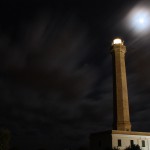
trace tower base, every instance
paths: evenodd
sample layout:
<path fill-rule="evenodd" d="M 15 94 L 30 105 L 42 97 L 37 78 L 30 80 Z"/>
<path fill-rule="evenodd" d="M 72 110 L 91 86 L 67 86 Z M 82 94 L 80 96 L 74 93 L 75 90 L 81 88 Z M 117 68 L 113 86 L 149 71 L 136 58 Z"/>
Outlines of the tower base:
<path fill-rule="evenodd" d="M 138 144 L 142 150 L 150 150 L 150 132 L 137 132 L 131 131 L 133 132 L 128 131 L 112 130 L 108 131 L 102 132 L 97 133 L 94 133 L 90 135 L 90 150 L 112 150 L 112 148 L 119 148 L 120 150 L 124 150 L 125 148 L 130 146 L 134 144 L 136 145 Z"/>
<path fill-rule="evenodd" d="M 116 130 L 127 131 L 131 131 L 131 124 L 128 120 L 127 122 L 117 122 L 117 125 L 115 122 L 113 125 L 113 129 Z"/>

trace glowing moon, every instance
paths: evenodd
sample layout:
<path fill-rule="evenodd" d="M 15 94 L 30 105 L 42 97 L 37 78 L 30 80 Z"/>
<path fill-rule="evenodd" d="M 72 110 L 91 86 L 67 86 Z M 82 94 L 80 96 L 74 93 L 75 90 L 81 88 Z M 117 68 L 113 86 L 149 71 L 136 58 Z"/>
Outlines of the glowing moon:
<path fill-rule="evenodd" d="M 145 7 L 137 7 L 133 9 L 129 14 L 127 18 L 129 20 L 127 20 L 129 27 L 130 28 L 136 33 L 140 32 L 142 33 L 146 32 L 150 32 L 150 9 L 149 9 Z"/>
<path fill-rule="evenodd" d="M 139 18 L 139 22 L 140 24 L 144 24 L 144 18 Z"/>
<path fill-rule="evenodd" d="M 149 24 L 150 26 L 149 14 L 145 11 L 141 11 L 137 12 L 134 14 L 132 22 L 132 26 L 136 29 L 140 31 L 140 30 L 144 30 L 148 29 Z"/>

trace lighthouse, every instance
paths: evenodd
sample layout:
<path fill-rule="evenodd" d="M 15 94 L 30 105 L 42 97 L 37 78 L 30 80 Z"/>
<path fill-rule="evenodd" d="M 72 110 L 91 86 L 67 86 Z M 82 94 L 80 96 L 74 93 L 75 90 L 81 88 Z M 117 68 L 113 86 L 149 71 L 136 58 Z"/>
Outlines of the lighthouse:
<path fill-rule="evenodd" d="M 125 56 L 126 52 L 126 48 L 123 42 L 120 38 L 117 38 L 113 40 L 111 50 L 112 57 L 113 73 L 113 111 L 113 128 L 114 130 L 131 131 L 131 127 L 129 111 L 128 97 L 127 82 L 126 75 Z"/>
<path fill-rule="evenodd" d="M 108 130 L 90 134 L 90 150 L 107 150 L 115 148 L 117 148 L 121 150 L 125 150 L 127 147 L 135 145 L 139 145 L 140 146 L 142 150 L 150 150 L 150 132 L 131 131 L 131 127 L 129 109 L 128 94 L 127 85 L 126 68 L 125 61 L 126 47 L 124 44 L 123 40 L 119 38 L 117 38 L 112 41 L 111 48 L 112 59 L 113 73 L 112 71 L 113 77 L 113 99 L 112 97 L 113 103 L 113 125 L 112 130 Z"/>

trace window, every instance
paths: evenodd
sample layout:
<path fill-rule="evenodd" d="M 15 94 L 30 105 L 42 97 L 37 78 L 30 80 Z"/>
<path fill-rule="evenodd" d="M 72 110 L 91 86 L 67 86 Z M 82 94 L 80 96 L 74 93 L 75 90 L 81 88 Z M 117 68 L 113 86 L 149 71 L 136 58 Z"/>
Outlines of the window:
<path fill-rule="evenodd" d="M 145 142 L 146 141 L 142 140 L 142 147 L 145 147 Z"/>
<path fill-rule="evenodd" d="M 133 146 L 134 144 L 134 140 L 130 140 L 130 145 Z"/>
<path fill-rule="evenodd" d="M 121 139 L 118 139 L 118 146 L 121 146 Z"/>

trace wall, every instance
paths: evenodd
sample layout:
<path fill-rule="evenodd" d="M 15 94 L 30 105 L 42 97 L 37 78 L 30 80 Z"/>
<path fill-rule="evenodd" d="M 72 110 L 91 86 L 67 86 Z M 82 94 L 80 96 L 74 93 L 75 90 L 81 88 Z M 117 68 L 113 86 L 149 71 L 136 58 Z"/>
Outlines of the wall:
<path fill-rule="evenodd" d="M 135 135 L 119 134 L 112 134 L 112 147 L 117 147 L 118 145 L 118 139 L 121 139 L 122 146 L 117 148 L 120 148 L 120 150 L 124 150 L 126 147 L 130 146 L 130 140 L 134 140 L 134 144 L 138 144 L 142 149 L 143 150 L 150 150 L 150 136 L 139 135 Z M 145 142 L 145 147 L 142 147 L 142 140 L 146 141 Z"/>

